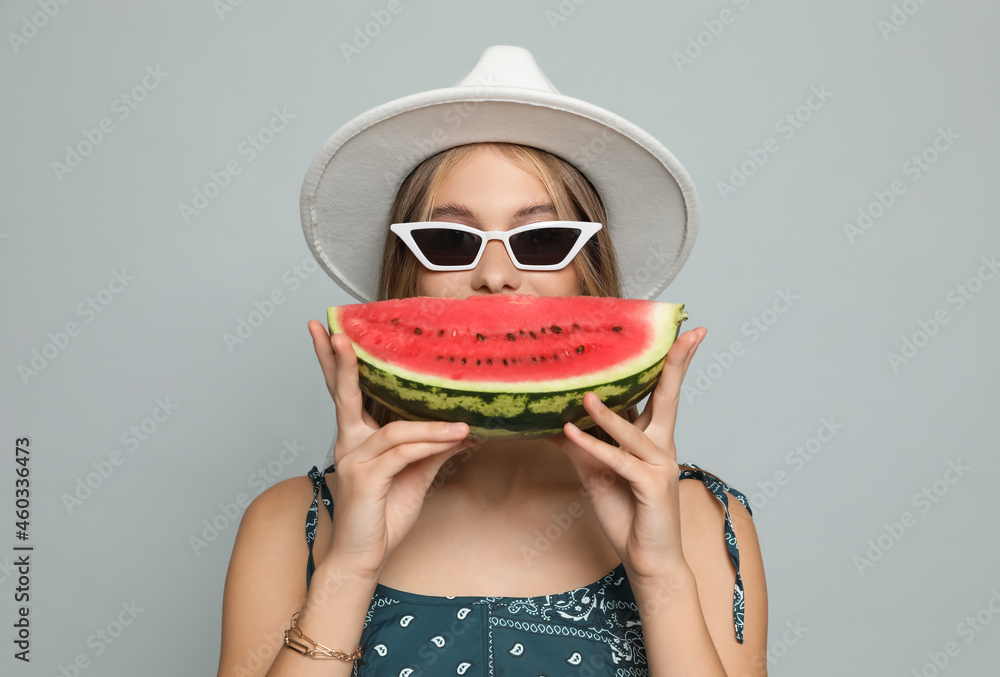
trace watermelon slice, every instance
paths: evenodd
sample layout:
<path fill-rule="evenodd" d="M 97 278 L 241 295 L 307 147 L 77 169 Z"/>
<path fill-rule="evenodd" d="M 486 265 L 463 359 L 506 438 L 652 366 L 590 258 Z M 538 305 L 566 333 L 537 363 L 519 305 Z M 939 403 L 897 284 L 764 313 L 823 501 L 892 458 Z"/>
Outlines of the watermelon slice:
<path fill-rule="evenodd" d="M 567 420 L 584 429 L 595 425 L 582 405 L 583 394 L 592 390 L 617 413 L 641 401 L 655 386 L 667 353 L 685 319 L 684 304 L 601 297 L 542 297 L 523 295 L 491 294 L 458 299 L 420 297 L 329 307 L 328 316 L 331 333 L 345 333 L 351 340 L 359 360 L 360 384 L 364 392 L 408 420 L 464 421 L 469 424 L 471 437 L 531 439 L 558 435 Z"/>

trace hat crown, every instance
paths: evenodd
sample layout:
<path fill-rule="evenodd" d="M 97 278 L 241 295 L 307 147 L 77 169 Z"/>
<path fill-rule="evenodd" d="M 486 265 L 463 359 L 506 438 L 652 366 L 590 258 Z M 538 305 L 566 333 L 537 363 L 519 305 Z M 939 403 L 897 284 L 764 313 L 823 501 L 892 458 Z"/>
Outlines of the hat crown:
<path fill-rule="evenodd" d="M 473 86 L 493 86 L 526 88 L 558 94 L 558 91 L 541 70 L 530 51 L 523 47 L 507 45 L 494 45 L 485 49 L 478 61 L 471 71 L 455 85 L 460 87 Z"/>

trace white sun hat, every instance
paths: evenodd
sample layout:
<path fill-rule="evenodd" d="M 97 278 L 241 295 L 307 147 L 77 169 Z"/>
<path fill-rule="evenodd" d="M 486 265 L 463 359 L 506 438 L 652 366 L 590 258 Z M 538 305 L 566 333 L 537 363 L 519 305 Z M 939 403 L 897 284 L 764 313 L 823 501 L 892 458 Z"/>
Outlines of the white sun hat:
<path fill-rule="evenodd" d="M 414 94 L 382 104 L 350 120 L 330 137 L 312 161 L 302 187 L 300 205 L 303 230 L 310 249 L 322 268 L 344 289 L 361 302 L 376 300 L 381 255 L 394 199 L 405 177 L 426 158 L 451 147 L 483 141 L 510 142 L 539 148 L 572 163 L 591 181 L 606 208 L 608 229 L 618 257 L 625 297 L 653 299 L 673 280 L 690 254 L 699 227 L 699 203 L 690 175 L 665 146 L 638 126 L 600 107 L 560 93 L 546 77 L 527 48 L 499 44 L 486 49 L 471 72 L 454 86 Z"/>

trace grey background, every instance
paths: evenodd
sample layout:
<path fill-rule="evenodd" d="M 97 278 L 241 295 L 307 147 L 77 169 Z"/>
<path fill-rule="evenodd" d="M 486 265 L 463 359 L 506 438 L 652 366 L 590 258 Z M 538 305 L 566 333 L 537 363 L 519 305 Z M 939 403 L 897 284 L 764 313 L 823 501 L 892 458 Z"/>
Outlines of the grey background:
<path fill-rule="evenodd" d="M 223 584 L 239 517 L 221 519 L 223 505 L 324 463 L 334 432 L 333 411 L 305 324 L 350 298 L 314 266 L 293 290 L 294 268 L 312 260 L 299 228 L 298 195 L 305 169 L 326 138 L 350 118 L 389 99 L 457 82 L 490 43 L 527 46 L 559 90 L 618 112 L 663 140 L 694 177 L 703 209 L 701 233 L 686 267 L 659 300 L 687 303 L 694 326 L 710 330 L 685 380 L 693 387 L 701 369 L 709 386 L 682 399 L 677 437 L 679 460 L 696 462 L 751 496 L 769 582 L 771 675 L 933 674 L 930 653 L 958 646 L 945 671 L 957 675 L 992 675 L 1000 621 L 962 632 L 963 618 L 994 619 L 986 604 L 1000 587 L 992 515 L 997 444 L 996 341 L 1000 280 L 985 280 L 961 310 L 946 298 L 1000 251 L 996 217 L 998 49 L 993 40 L 1000 7 L 986 2 L 895 3 L 917 11 L 886 37 L 878 26 L 893 14 L 894 2 L 540 2 L 409 2 L 349 63 L 340 50 L 388 3 L 243 3 L 222 14 L 211 2 L 71 2 L 15 50 L 10 38 L 41 8 L 21 0 L 0 6 L 3 108 L 0 276 L 3 324 L 1 511 L 6 516 L 0 572 L 5 674 L 56 675 L 82 653 L 91 663 L 81 674 L 216 674 Z M 32 663 L 12 660 L 14 438 L 31 437 Z M 186 223 L 177 208 L 232 159 L 243 168 L 202 213 Z M 716 186 L 770 136 L 780 149 L 727 200 Z M 850 242 L 843 228 L 898 178 L 907 188 L 868 230 Z M 276 289 L 286 298 L 245 342 L 229 350 L 223 337 Z M 58 177 L 52 166 L 106 117 L 115 127 L 74 171 Z M 275 107 L 296 116 L 251 163 L 237 146 L 267 124 Z M 682 70 L 673 58 L 727 7 L 736 19 Z M 896 370 L 887 357 L 941 308 L 950 319 Z M 774 127 L 806 101 L 813 85 L 833 93 L 788 140 Z M 940 126 L 959 137 L 915 182 L 903 164 L 933 144 Z M 148 66 L 168 74 L 123 121 L 112 102 L 141 83 Z M 70 321 L 81 329 L 37 376 L 18 373 Z M 80 505 L 63 502 L 116 449 L 125 459 Z M 742 328 L 787 289 L 799 298 L 757 338 Z M 157 397 L 178 407 L 135 449 L 120 437 L 154 413 Z M 94 317 L 77 311 L 122 269 L 135 278 Z M 816 433 L 825 418 L 844 426 L 806 462 L 787 457 Z M 110 646 L 94 638 L 132 601 L 143 611 Z M 196 553 L 189 540 L 216 518 L 229 525 Z M 880 537 L 891 546 L 867 569 L 856 563 Z M 727 366 L 708 370 L 736 340 L 745 350 Z M 897 540 L 885 530 L 907 511 L 915 517 Z M 952 485 L 945 482 L 949 462 L 972 468 Z M 936 502 L 915 503 L 913 497 L 937 482 Z M 286 441 L 302 448 L 289 464 L 279 459 Z"/>

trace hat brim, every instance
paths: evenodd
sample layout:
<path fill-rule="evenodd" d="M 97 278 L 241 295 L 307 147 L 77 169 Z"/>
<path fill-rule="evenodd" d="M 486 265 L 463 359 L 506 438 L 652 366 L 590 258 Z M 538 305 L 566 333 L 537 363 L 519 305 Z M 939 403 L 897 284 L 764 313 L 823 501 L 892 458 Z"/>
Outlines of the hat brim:
<path fill-rule="evenodd" d="M 673 280 L 693 248 L 699 221 L 698 197 L 689 174 L 664 145 L 634 124 L 602 108 L 565 95 L 526 88 L 493 86 L 473 87 L 462 86 L 427 91 L 391 101 L 355 117 L 331 136 L 314 159 L 303 182 L 300 204 L 304 235 L 317 261 L 336 282 L 362 303 L 375 300 L 382 252 L 393 202 L 403 180 L 424 159 L 447 148 L 483 141 L 511 142 L 540 148 L 571 163 L 587 176 L 598 192 L 607 210 L 608 229 L 620 264 L 625 297 L 653 299 Z"/>

